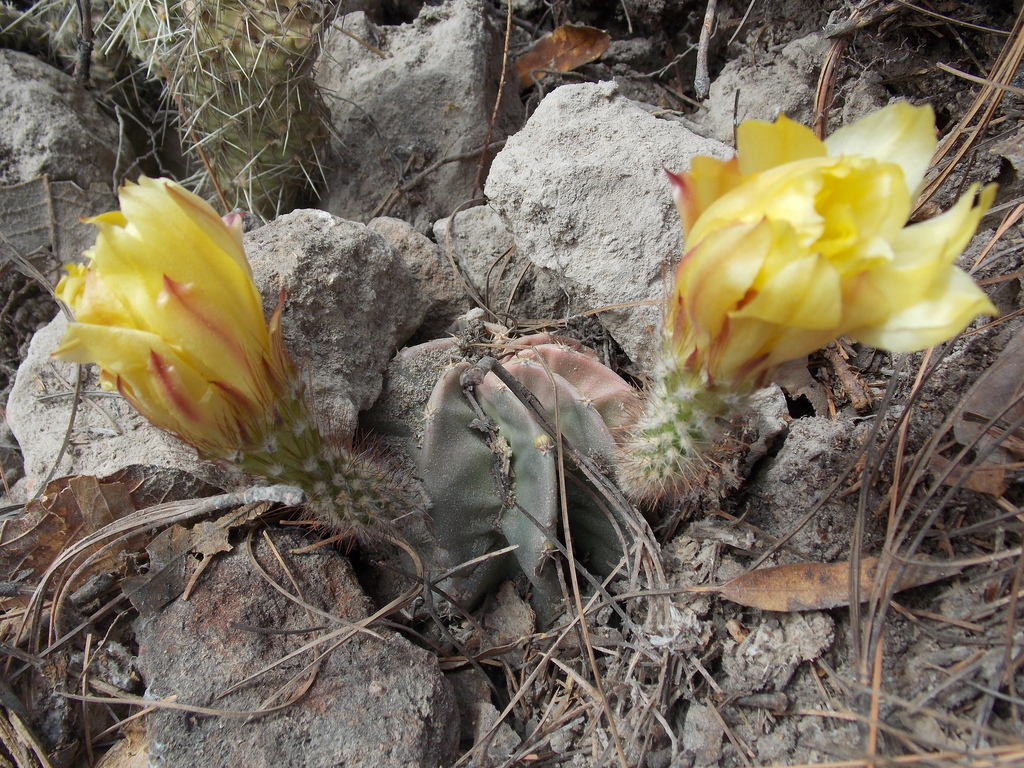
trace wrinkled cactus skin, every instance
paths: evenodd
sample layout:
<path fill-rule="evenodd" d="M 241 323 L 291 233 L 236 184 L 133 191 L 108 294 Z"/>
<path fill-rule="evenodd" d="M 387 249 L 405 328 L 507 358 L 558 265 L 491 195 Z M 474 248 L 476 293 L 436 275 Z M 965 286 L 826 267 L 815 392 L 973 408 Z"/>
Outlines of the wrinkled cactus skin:
<path fill-rule="evenodd" d="M 417 453 L 418 469 L 432 504 L 430 513 L 440 561 L 451 567 L 513 544 L 516 550 L 456 574 L 445 587 L 455 598 L 472 603 L 503 578 L 524 572 L 533 586 L 533 604 L 541 625 L 550 624 L 561 611 L 563 594 L 556 565 L 557 545 L 562 524 L 559 460 L 556 438 L 545 431 L 518 397 L 490 371 L 466 393 L 462 382 L 473 366 L 463 361 L 444 370 L 425 408 L 423 437 Z M 638 395 L 627 383 L 597 361 L 591 352 L 545 335 L 515 340 L 516 353 L 502 363 L 507 371 L 535 395 L 564 439 L 600 466 L 612 467 L 617 457 L 616 433 L 628 425 L 639 408 Z M 564 472 L 569 524 L 575 558 L 597 576 L 606 576 L 618 565 L 630 540 L 625 526 L 614 520 L 598 493 L 566 462 Z M 479 404 L 480 414 L 471 406 L 470 396 Z"/>

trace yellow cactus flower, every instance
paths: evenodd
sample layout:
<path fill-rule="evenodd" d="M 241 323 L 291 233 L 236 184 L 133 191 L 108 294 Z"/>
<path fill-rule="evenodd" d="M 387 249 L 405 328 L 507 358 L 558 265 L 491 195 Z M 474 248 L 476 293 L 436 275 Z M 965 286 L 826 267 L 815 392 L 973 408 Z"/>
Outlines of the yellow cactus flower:
<path fill-rule="evenodd" d="M 672 354 L 682 367 L 702 376 L 708 386 L 745 389 L 762 384 L 778 365 L 809 353 L 842 335 L 894 352 L 914 351 L 951 338 L 979 314 L 993 314 L 996 310 L 975 283 L 952 263 L 970 240 L 996 192 L 991 184 L 976 197 L 977 184 L 946 213 L 923 223 L 906 225 L 936 143 L 932 108 L 898 103 L 879 110 L 820 142 L 810 130 L 781 116 L 774 122 L 746 121 L 737 128 L 738 155 L 729 161 L 695 157 L 688 174 L 670 175 L 684 230 L 686 250 L 678 268 L 666 325 Z"/>
<path fill-rule="evenodd" d="M 207 203 L 170 180 L 144 178 L 119 190 L 121 209 L 86 220 L 99 227 L 96 245 L 86 252 L 87 265 L 69 265 L 56 291 L 75 316 L 54 356 L 67 361 L 99 364 L 102 387 L 120 392 L 148 421 L 195 447 L 204 458 L 234 463 L 249 472 L 277 482 L 298 486 L 305 492 L 306 506 L 327 524 L 344 532 L 372 533 L 383 517 L 411 504 L 403 480 L 380 466 L 375 456 L 355 453 L 323 436 L 306 403 L 301 382 L 283 344 L 280 323 L 281 303 L 268 325 L 242 244 L 241 216 L 235 213 L 221 219 Z"/>
<path fill-rule="evenodd" d="M 951 338 L 979 314 L 994 314 L 995 308 L 975 283 L 952 263 L 969 242 L 996 192 L 993 184 L 978 192 L 976 184 L 946 213 L 923 223 L 907 224 L 937 143 L 932 108 L 896 103 L 839 130 L 823 143 L 808 129 L 780 116 L 775 122 L 747 121 L 737 128 L 738 155 L 727 161 L 695 157 L 687 174 L 669 174 L 684 229 L 685 252 L 677 268 L 665 324 L 665 350 L 646 393 L 645 407 L 630 431 L 619 467 L 619 483 L 636 499 L 649 502 L 680 498 L 708 475 L 713 464 L 706 456 L 723 439 L 722 418 L 739 410 L 752 390 L 767 383 L 781 364 L 808 354 L 843 335 L 894 352 L 913 351 Z"/>
<path fill-rule="evenodd" d="M 197 448 L 205 457 L 232 460 L 243 446 L 263 438 L 273 428 L 275 404 L 295 382 L 295 372 L 283 348 L 276 314 L 269 329 L 241 242 L 241 218 L 236 215 L 224 221 L 207 203 L 170 180 L 144 178 L 119 190 L 121 209 L 86 220 L 99 228 L 96 245 L 86 252 L 88 265 L 70 265 L 56 292 L 76 316 L 54 356 L 67 361 L 99 364 L 103 387 L 119 391 L 146 419 Z"/>

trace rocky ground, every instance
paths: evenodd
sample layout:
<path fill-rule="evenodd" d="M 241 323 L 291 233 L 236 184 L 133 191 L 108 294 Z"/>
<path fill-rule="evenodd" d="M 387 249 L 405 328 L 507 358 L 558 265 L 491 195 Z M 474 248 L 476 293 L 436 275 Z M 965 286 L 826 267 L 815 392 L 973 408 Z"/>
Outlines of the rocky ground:
<path fill-rule="evenodd" d="M 338 15 L 316 69 L 335 137 L 319 205 L 249 225 L 244 242 L 269 312 L 286 289 L 285 334 L 322 416 L 340 438 L 372 443 L 408 470 L 437 373 L 468 349 L 442 341 L 459 318 L 487 344 L 496 323 L 517 335 L 543 329 L 577 339 L 638 387 L 652 368 L 666 282 L 683 244 L 664 169 L 683 170 L 695 154 L 728 157 L 736 121 L 785 114 L 832 130 L 898 98 L 932 104 L 951 151 L 937 161 L 920 215 L 942 211 L 972 181 L 999 181 L 998 201 L 960 262 L 986 287 L 1001 317 L 928 354 L 897 357 L 843 342 L 794 367 L 783 386 L 760 393 L 749 416 L 734 425 L 712 481 L 679 503 L 654 510 L 624 573 L 599 590 L 587 583 L 550 626 L 538 626 L 524 578 L 495 585 L 480 604 L 457 607 L 423 584 L 439 577 L 422 509 L 394 523 L 410 549 L 380 541 L 317 544 L 330 535 L 281 505 L 237 503 L 252 481 L 205 463 L 98 388 L 95 376 L 49 358 L 67 323 L 42 286 L 15 266 L 16 250 L 49 282 L 94 236 L 77 218 L 115 208 L 114 187 L 156 162 L 131 139 L 130 118 L 36 54 L 0 49 L 0 228 L 3 234 L 0 384 L 8 395 L 0 454 L 7 493 L 0 548 L 4 683 L 0 690 L 0 765 L 333 766 L 563 765 L 724 766 L 821 764 L 877 758 L 979 766 L 1024 759 L 1019 355 L 1021 294 L 1021 35 L 1012 3 L 719 2 L 701 44 L 706 5 L 645 0 L 516 4 L 506 39 L 506 8 L 478 0 L 362 2 Z M 512 62 L 539 36 L 566 21 L 605 29 L 611 40 L 601 57 L 518 88 Z M 888 551 L 897 556 L 861 573 L 883 591 L 850 608 L 849 564 Z M 907 558 L 942 560 L 934 570 L 894 585 L 886 576 Z M 134 521 L 109 548 L 82 537 L 120 518 Z M 176 501 L 142 522 L 129 513 Z M 752 569 L 807 564 L 795 575 Z M 1007 84 L 998 100 L 988 78 Z"/>

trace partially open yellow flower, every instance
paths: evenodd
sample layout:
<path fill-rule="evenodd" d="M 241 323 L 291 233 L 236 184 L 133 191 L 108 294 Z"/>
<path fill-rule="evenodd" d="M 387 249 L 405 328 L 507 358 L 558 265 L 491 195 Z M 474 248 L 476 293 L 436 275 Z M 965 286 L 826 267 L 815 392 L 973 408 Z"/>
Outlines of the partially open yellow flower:
<path fill-rule="evenodd" d="M 284 349 L 280 323 L 281 303 L 268 325 L 242 244 L 241 215 L 233 214 L 222 219 L 206 202 L 168 179 L 142 179 L 119 190 L 121 209 L 88 220 L 99 228 L 96 245 L 86 252 L 88 265 L 70 265 L 56 292 L 76 316 L 54 356 L 68 361 L 99 364 L 102 387 L 120 392 L 149 421 L 195 447 L 203 457 L 235 463 L 248 472 L 304 489 L 307 508 L 326 523 L 347 532 L 372 533 L 382 518 L 410 505 L 403 481 L 381 467 L 373 455 L 356 453 L 324 436 L 309 410 L 294 365 Z"/>
<path fill-rule="evenodd" d="M 119 190 L 121 209 L 88 219 L 99 228 L 96 245 L 86 252 L 88 265 L 70 265 L 56 292 L 76 316 L 54 356 L 68 361 L 99 364 L 103 387 L 120 391 L 146 419 L 197 448 L 205 457 L 233 460 L 244 446 L 263 439 L 274 429 L 275 404 L 294 384 L 295 372 L 283 348 L 277 314 L 268 326 L 242 245 L 240 216 L 229 217 L 226 223 L 207 203 L 170 180 L 144 178 Z"/>
<path fill-rule="evenodd" d="M 808 129 L 780 116 L 774 123 L 746 121 L 737 128 L 738 156 L 728 161 L 695 157 L 688 174 L 670 175 L 684 228 L 686 251 L 678 267 L 667 320 L 670 352 L 681 367 L 700 375 L 708 386 L 745 389 L 762 384 L 776 366 L 811 352 L 842 335 L 894 352 L 917 350 L 953 337 L 978 315 L 996 312 L 980 288 L 952 262 L 969 242 L 996 192 L 991 184 L 976 197 L 977 184 L 946 213 L 923 223 L 906 224 L 936 145 L 932 108 L 896 103 L 845 127 L 821 143 Z"/>

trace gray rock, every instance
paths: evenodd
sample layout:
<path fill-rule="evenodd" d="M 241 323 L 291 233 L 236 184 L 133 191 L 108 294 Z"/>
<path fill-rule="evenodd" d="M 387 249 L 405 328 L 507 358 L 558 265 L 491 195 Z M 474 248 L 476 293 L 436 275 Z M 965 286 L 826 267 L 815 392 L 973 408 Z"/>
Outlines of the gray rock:
<path fill-rule="evenodd" d="M 724 725 L 711 707 L 692 702 L 688 708 L 682 734 L 683 748 L 694 755 L 693 765 L 699 768 L 718 765 L 722 755 L 722 742 L 724 735 Z"/>
<path fill-rule="evenodd" d="M 835 638 L 835 621 L 825 612 L 807 612 L 803 613 L 767 613 L 740 644 L 726 640 L 721 666 L 727 677 L 723 687 L 728 693 L 744 693 L 764 691 L 783 691 L 789 683 L 798 666 L 803 662 L 814 660 L 830 647 Z"/>
<path fill-rule="evenodd" d="M 442 335 L 456 319 L 472 306 L 464 286 L 451 263 L 438 245 L 403 220 L 389 217 L 378 217 L 368 222 L 368 227 L 379 234 L 394 247 L 415 281 L 418 288 L 430 301 L 426 317 L 420 331 L 424 336 L 433 337 Z"/>
<path fill-rule="evenodd" d="M 797 527 L 839 475 L 848 469 L 852 456 L 866 438 L 870 425 L 862 424 L 852 428 L 848 422 L 833 421 L 826 416 L 801 418 L 791 421 L 785 441 L 775 456 L 767 458 L 747 483 L 748 508 L 745 519 L 764 530 L 788 532 Z M 808 559 L 826 562 L 847 558 L 856 512 L 856 496 L 833 495 L 789 540 L 790 545 Z"/>
<path fill-rule="evenodd" d="M 758 57 L 754 62 L 740 56 L 731 60 L 712 84 L 706 104 L 707 111 L 699 113 L 694 119 L 715 138 L 731 144 L 734 139 L 734 125 L 748 119 L 774 120 L 780 112 L 804 126 L 810 126 L 815 118 L 814 101 L 818 75 L 823 58 L 831 42 L 819 33 L 789 43 L 774 56 Z"/>
<path fill-rule="evenodd" d="M 52 179 L 73 181 L 86 190 L 93 184 L 102 184 L 109 189 L 117 186 L 133 159 L 115 121 L 101 113 L 91 95 L 67 75 L 27 54 L 10 50 L 0 50 L 0 184 L 17 184 L 47 173 Z"/>
<path fill-rule="evenodd" d="M 601 312 L 600 319 L 618 343 L 642 369 L 650 370 L 657 350 L 663 300 L 671 270 L 682 250 L 681 226 L 663 170 L 684 171 L 694 155 L 703 154 L 723 158 L 732 153 L 725 145 L 697 136 L 679 124 L 660 120 L 636 103 L 620 96 L 613 82 L 559 87 L 544 99 L 523 130 L 510 139 L 493 163 L 485 190 L 490 201 L 506 221 L 518 247 L 537 265 L 554 272 L 572 301 L 570 310 L 580 312 L 628 302 L 654 302 L 648 305 L 627 307 Z"/>
<path fill-rule="evenodd" d="M 472 743 L 476 749 L 476 764 L 498 764 L 507 759 L 522 741 L 507 722 L 498 722 L 499 712 L 491 702 L 491 691 L 486 681 L 476 670 L 466 669 L 447 675 L 452 684 L 460 713 L 462 742 Z"/>
<path fill-rule="evenodd" d="M 265 768 L 283 766 L 324 767 L 341 765 L 380 768 L 433 767 L 450 764 L 457 746 L 459 723 L 453 690 L 440 672 L 435 657 L 388 630 L 373 626 L 369 632 L 355 632 L 324 658 L 311 687 L 298 701 L 279 711 L 255 719 L 208 717 L 167 711 L 151 716 L 149 731 L 150 765 Z M 313 652 L 303 653 L 233 694 L 217 698 L 228 688 L 314 639 L 367 616 L 373 608 L 355 581 L 349 561 L 326 547 L 301 555 L 289 552 L 309 543 L 295 530 L 269 529 L 277 550 L 288 565 L 290 577 L 285 575 L 264 539 L 258 536 L 253 548 L 256 561 L 290 593 L 293 578 L 305 602 L 341 620 L 337 624 L 311 612 L 271 587 L 258 573 L 243 547 L 216 559 L 186 602 L 178 599 L 152 619 L 136 621 L 139 650 L 138 666 L 147 687 L 147 696 L 153 699 L 176 695 L 179 703 L 238 711 L 256 709 L 296 675 L 305 681 Z"/>
<path fill-rule="evenodd" d="M 422 323 L 428 303 L 395 250 L 383 237 L 360 224 L 335 218 L 324 211 L 300 209 L 245 235 L 245 247 L 268 312 L 274 310 L 281 290 L 287 292 L 282 324 L 288 349 L 305 372 L 314 409 L 328 420 L 331 428 L 342 433 L 351 432 L 357 411 L 370 407 L 380 394 L 383 372 L 391 355 Z"/>
<path fill-rule="evenodd" d="M 566 307 L 566 296 L 554 274 L 535 265 L 518 249 L 502 218 L 490 206 L 477 206 L 437 221 L 433 228 L 434 237 L 444 251 L 449 252 L 480 299 L 477 303 L 493 311 L 486 319 L 496 320 L 510 326 L 515 325 L 510 318 L 518 322 L 563 317 Z"/>
<path fill-rule="evenodd" d="M 424 409 L 434 387 L 445 368 L 462 359 L 463 353 L 454 337 L 444 337 L 403 349 L 389 362 L 386 372 L 383 392 L 377 403 L 366 413 L 366 422 L 380 435 L 397 438 L 411 447 L 420 443 L 424 422 Z"/>
<path fill-rule="evenodd" d="M 451 0 L 439 6 L 425 6 L 414 23 L 384 29 L 370 24 L 362 13 L 348 14 L 337 24 L 378 51 L 340 32 L 331 34 L 325 44 L 318 78 L 337 133 L 338 173 L 328 179 L 328 191 L 322 199 L 322 208 L 354 220 L 365 221 L 376 215 L 394 215 L 412 222 L 419 231 L 426 232 L 431 223 L 472 197 L 478 158 L 474 156 L 439 167 L 416 186 L 389 203 L 397 187 L 440 159 L 478 150 L 485 142 L 501 76 L 503 39 L 488 20 L 484 3 L 479 0 Z M 493 142 L 519 129 L 523 109 L 515 87 L 506 87 L 491 138 Z"/>
<path fill-rule="evenodd" d="M 237 481 L 238 473 L 198 459 L 196 452 L 148 423 L 119 395 L 100 391 L 97 368 L 87 365 L 82 390 L 86 394 L 78 409 L 68 446 L 52 477 L 83 474 L 103 477 L 133 465 L 164 467 L 168 473 L 183 471 L 218 486 L 227 487 Z M 65 333 L 66 321 L 62 313 L 32 338 L 26 358 L 19 368 L 7 405 L 7 421 L 22 450 L 27 494 L 34 494 L 49 474 L 64 442 L 71 413 L 76 366 L 50 357 Z"/>

